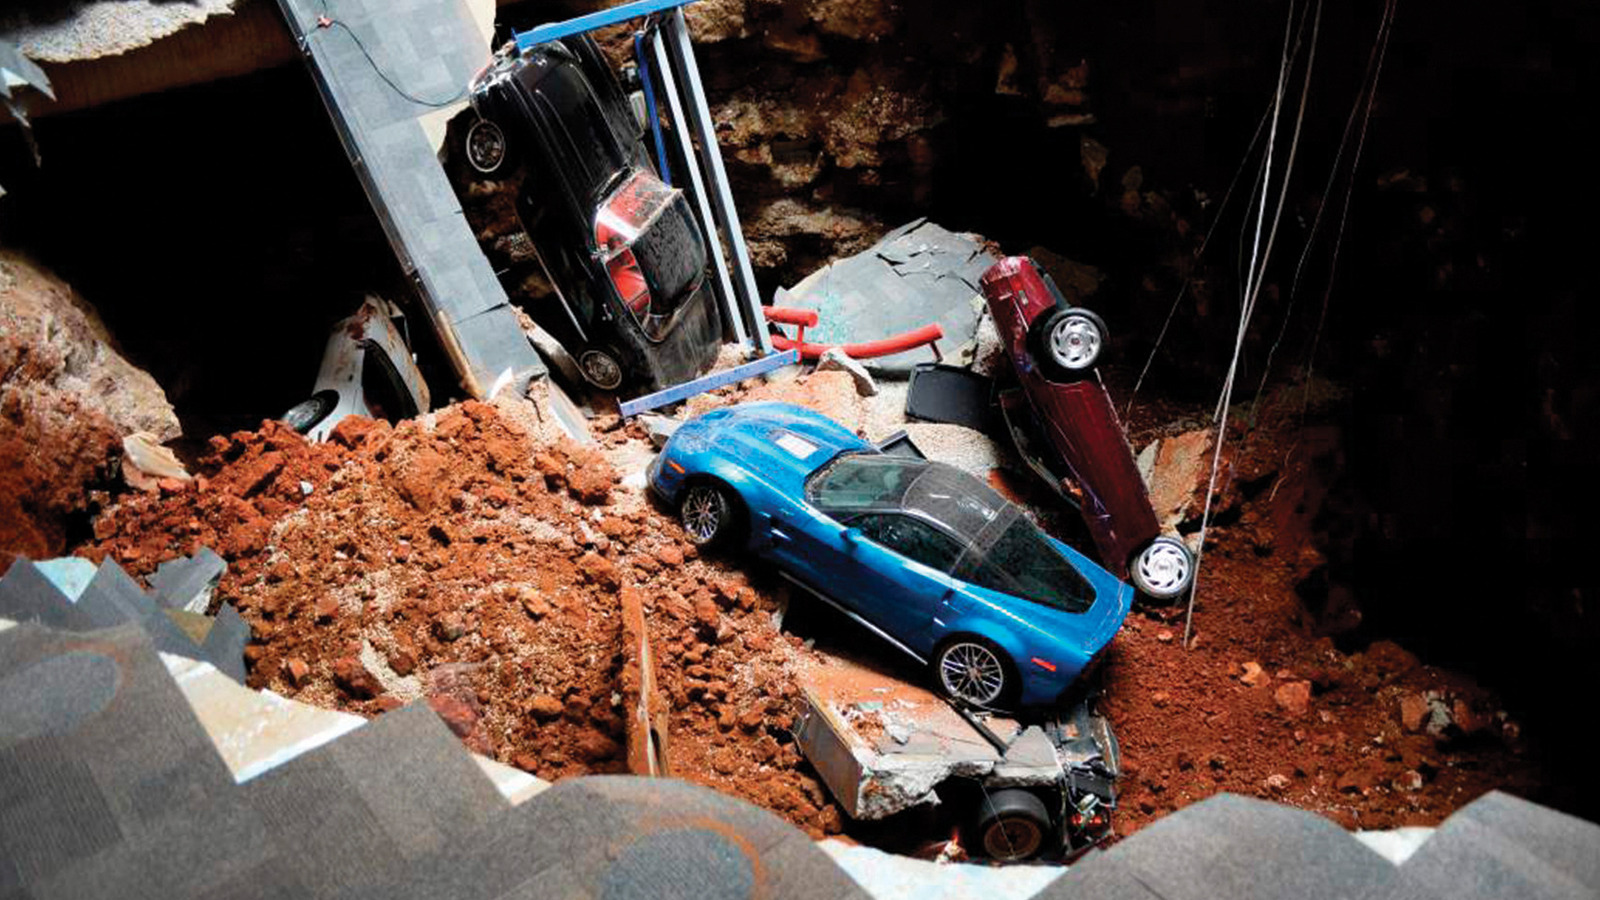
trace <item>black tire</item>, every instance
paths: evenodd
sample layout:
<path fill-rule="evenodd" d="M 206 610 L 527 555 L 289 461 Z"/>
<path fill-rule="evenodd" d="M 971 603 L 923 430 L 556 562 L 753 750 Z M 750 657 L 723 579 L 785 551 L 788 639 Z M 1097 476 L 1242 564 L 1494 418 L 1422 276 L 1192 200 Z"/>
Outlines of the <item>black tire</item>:
<path fill-rule="evenodd" d="M 1051 380 L 1077 380 L 1088 377 L 1103 356 L 1109 341 L 1109 332 L 1103 320 L 1090 310 L 1080 307 L 1057 308 L 1041 318 L 1034 329 L 1030 351 L 1037 365 Z"/>
<path fill-rule="evenodd" d="M 931 665 L 935 682 L 946 695 L 969 705 L 985 708 L 992 708 L 1006 704 L 1016 695 L 1019 681 L 1015 668 L 1007 654 L 992 642 L 974 635 L 960 635 L 945 641 L 935 653 Z"/>
<path fill-rule="evenodd" d="M 689 484 L 679 501 L 679 518 L 691 541 L 699 547 L 712 547 L 725 544 L 736 530 L 739 508 L 729 489 L 712 481 L 703 480 Z"/>
<path fill-rule="evenodd" d="M 1135 555 L 1128 568 L 1130 580 L 1136 589 L 1149 598 L 1164 602 L 1180 598 L 1193 584 L 1195 568 L 1193 555 L 1181 541 L 1173 537 L 1163 535 L 1155 538 Z"/>
<path fill-rule="evenodd" d="M 602 390 L 613 391 L 620 387 L 625 379 L 625 372 L 617 355 L 608 348 L 591 348 L 580 353 L 578 357 L 579 368 L 585 379 L 593 386 Z"/>
<path fill-rule="evenodd" d="M 462 140 L 462 153 L 470 169 L 478 176 L 486 178 L 498 176 L 511 170 L 514 166 L 513 149 L 505 132 L 498 124 L 489 119 L 479 118 L 471 124 Z"/>
<path fill-rule="evenodd" d="M 1022 861 L 1036 856 L 1043 849 L 1052 830 L 1048 811 L 1043 801 L 1035 794 L 1023 789 L 1012 788 L 985 793 L 979 804 L 974 835 L 976 846 L 992 859 L 1007 861 Z"/>
<path fill-rule="evenodd" d="M 281 420 L 298 433 L 305 434 L 331 413 L 336 404 L 336 395 L 327 392 L 317 394 L 294 406 L 281 416 Z"/>

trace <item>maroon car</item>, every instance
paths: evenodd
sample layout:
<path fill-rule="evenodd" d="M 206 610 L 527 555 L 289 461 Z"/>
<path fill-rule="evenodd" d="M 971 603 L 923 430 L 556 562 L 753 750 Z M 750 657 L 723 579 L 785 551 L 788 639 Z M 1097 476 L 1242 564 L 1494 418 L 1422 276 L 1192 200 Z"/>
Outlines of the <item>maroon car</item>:
<path fill-rule="evenodd" d="M 1194 561 L 1187 547 L 1175 537 L 1163 535 L 1115 409 L 1098 379 L 1088 378 L 1108 340 L 1105 324 L 1094 312 L 1070 305 L 1050 277 L 1027 257 L 1008 257 L 996 263 L 981 277 L 981 286 L 1021 387 L 1002 393 L 999 404 L 1023 458 L 1062 495 L 1077 505 L 1106 565 L 1124 572 L 1138 590 L 1158 600 L 1179 597 L 1193 581 Z M 1072 485 L 1067 484 L 1040 459 L 1045 456 L 1057 457 Z M 1030 447 L 1030 418 L 1050 447 Z"/>

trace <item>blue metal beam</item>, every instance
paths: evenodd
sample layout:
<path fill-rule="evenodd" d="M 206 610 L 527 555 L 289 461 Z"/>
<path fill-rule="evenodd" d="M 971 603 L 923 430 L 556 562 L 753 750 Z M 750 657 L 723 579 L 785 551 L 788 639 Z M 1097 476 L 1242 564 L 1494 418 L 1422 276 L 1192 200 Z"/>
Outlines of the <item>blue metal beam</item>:
<path fill-rule="evenodd" d="M 692 396 L 790 365 L 799 364 L 798 348 L 777 353 L 656 392 L 619 404 L 619 412 L 625 418 L 641 412 L 684 400 Z"/>
<path fill-rule="evenodd" d="M 513 34 L 519 51 L 524 51 L 535 45 L 552 41 L 667 10 L 675 9 L 686 5 L 696 0 L 635 0 L 629 3 L 559 22 L 542 24 L 528 31 Z"/>

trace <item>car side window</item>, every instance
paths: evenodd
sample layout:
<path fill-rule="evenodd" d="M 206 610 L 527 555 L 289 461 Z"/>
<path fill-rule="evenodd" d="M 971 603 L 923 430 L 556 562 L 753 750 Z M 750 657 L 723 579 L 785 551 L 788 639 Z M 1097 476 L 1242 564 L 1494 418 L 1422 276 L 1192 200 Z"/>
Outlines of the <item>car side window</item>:
<path fill-rule="evenodd" d="M 875 453 L 847 453 L 812 476 L 807 486 L 807 498 L 821 510 L 836 517 L 843 518 L 855 511 L 897 505 L 914 478 L 927 468 L 927 463 L 921 460 Z"/>
<path fill-rule="evenodd" d="M 963 549 L 960 542 L 922 521 L 908 516 L 895 514 L 867 514 L 852 519 L 849 524 L 869 539 L 931 568 L 947 573 L 953 568 Z"/>

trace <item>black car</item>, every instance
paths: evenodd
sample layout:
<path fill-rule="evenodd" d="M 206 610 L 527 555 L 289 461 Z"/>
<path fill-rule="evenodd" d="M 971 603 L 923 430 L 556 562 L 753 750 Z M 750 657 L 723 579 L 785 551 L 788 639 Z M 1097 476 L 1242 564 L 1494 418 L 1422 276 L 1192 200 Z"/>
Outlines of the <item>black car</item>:
<path fill-rule="evenodd" d="M 661 182 L 645 150 L 640 127 L 613 72 L 590 37 L 578 36 L 519 50 L 506 44 L 471 85 L 470 99 L 477 118 L 466 131 L 463 149 L 469 165 L 483 176 L 505 177 L 523 163 L 523 176 L 516 195 L 518 216 L 558 297 L 527 311 L 573 355 L 586 379 L 607 391 L 629 382 L 638 389 L 651 390 L 689 380 L 710 367 L 722 339 L 723 325 L 707 274 L 707 252 L 700 228 L 683 193 Z"/>

